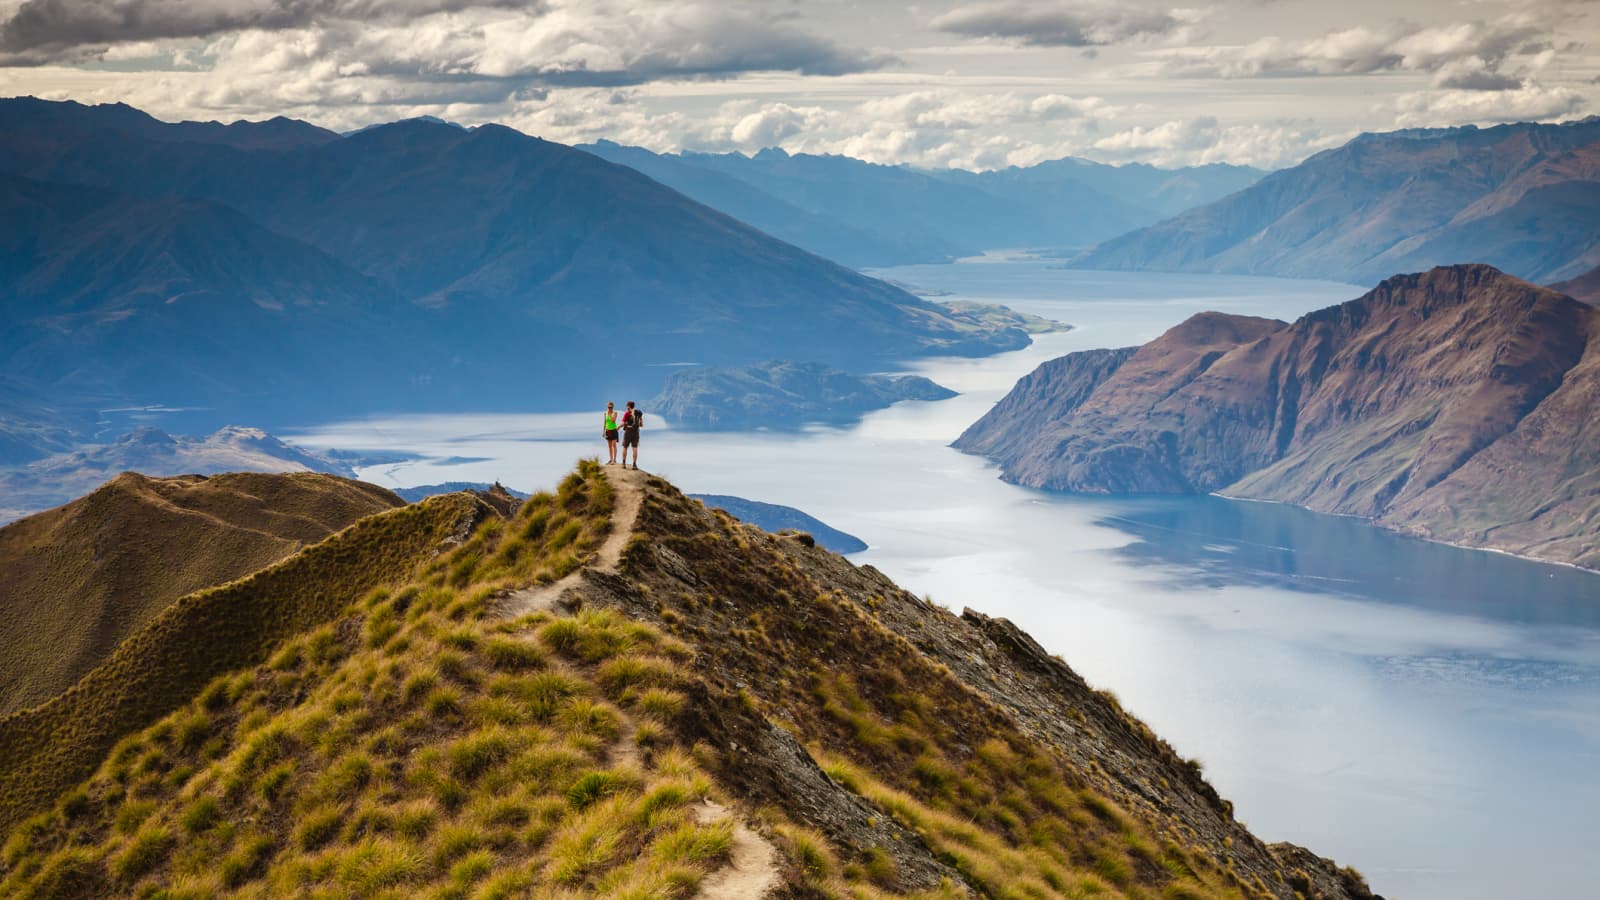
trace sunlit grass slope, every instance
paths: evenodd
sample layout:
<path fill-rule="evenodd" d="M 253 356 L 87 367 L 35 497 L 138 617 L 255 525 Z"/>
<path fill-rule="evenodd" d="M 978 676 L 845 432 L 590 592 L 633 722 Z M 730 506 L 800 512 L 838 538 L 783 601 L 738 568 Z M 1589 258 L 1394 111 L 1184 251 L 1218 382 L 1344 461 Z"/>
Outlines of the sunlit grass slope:
<path fill-rule="evenodd" d="M 592 464 L 564 482 L 558 495 L 536 495 L 513 520 L 489 519 L 464 545 L 436 559 L 410 585 L 373 590 L 341 612 L 281 643 L 263 665 L 218 675 L 192 701 L 118 744 L 86 781 L 13 831 L 0 854 L 0 896 L 67 896 L 114 894 L 207 897 L 230 891 L 259 896 L 321 893 L 332 896 L 521 896 L 533 886 L 587 888 L 612 896 L 682 896 L 729 852 L 731 824 L 697 822 L 690 803 L 716 791 L 673 734 L 671 722 L 682 711 L 685 647 L 646 626 L 605 610 L 557 619 L 544 612 L 506 623 L 493 615 L 493 594 L 504 585 L 552 579 L 584 558 L 604 536 L 612 498 L 604 478 Z"/>
<path fill-rule="evenodd" d="M 1030 725 L 1001 690 L 1016 673 L 995 669 L 982 685 L 938 660 L 938 642 L 955 635 L 974 659 L 990 652 L 962 621 L 792 537 L 773 537 L 714 514 L 661 481 L 651 479 L 619 576 L 590 570 L 574 590 L 577 612 L 506 617 L 508 590 L 551 581 L 591 561 L 611 527 L 615 485 L 589 460 L 551 493 L 535 495 L 510 517 L 488 514 L 407 576 L 353 593 L 328 589 L 323 610 L 251 639 L 257 651 L 188 681 L 194 692 L 148 721 L 122 727 L 114 746 L 70 755 L 90 768 L 52 787 L 0 844 L 0 896 L 624 897 L 685 899 L 725 874 L 750 820 L 770 844 L 780 897 L 1025 897 L 1234 898 L 1320 896 L 1298 872 L 1264 870 L 1233 853 L 1234 839 L 1267 853 L 1215 803 L 1213 820 L 1188 825 L 1179 809 L 1204 781 L 1110 698 L 1089 691 L 1059 708 L 1070 742 Z M 1165 809 L 1131 795 L 1121 755 L 1145 758 L 1176 783 L 1142 785 Z M 38 730 L 42 747 L 61 750 L 66 719 Z M 375 516 L 352 528 L 398 528 L 400 511 Z M 470 494 L 436 501 L 473 507 Z M 699 801 L 735 807 L 732 818 Z"/>
<path fill-rule="evenodd" d="M 406 578 L 457 529 L 470 526 L 483 505 L 472 496 L 458 493 L 368 517 L 327 540 L 246 578 L 182 597 L 128 639 L 70 689 L 42 705 L 0 719 L 0 827 L 8 825 L 90 773 L 113 744 L 193 698 L 216 675 L 261 661 L 275 643 L 331 620 L 351 602 L 376 587 Z"/>
<path fill-rule="evenodd" d="M 251 473 L 153 478 L 130 472 L 122 474 L 85 497 L 0 528 L 0 660 L 0 715 L 39 704 L 65 690 L 107 657 L 118 644 L 183 595 L 234 580 L 268 566 L 366 516 L 404 504 L 402 500 L 378 486 L 314 472 L 274 475 Z"/>

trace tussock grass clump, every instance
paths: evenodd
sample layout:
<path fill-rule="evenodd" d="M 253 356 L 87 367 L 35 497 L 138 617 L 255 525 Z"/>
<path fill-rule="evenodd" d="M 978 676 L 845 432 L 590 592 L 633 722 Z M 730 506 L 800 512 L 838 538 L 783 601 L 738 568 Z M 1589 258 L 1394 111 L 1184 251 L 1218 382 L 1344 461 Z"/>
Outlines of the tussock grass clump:
<path fill-rule="evenodd" d="M 613 498 L 597 466 L 585 464 L 555 492 L 530 499 L 512 520 L 489 519 L 455 548 L 419 569 L 413 582 L 355 592 L 338 613 L 259 653 L 250 667 L 210 673 L 174 711 L 127 735 L 70 797 L 13 832 L 0 855 L 0 896 L 138 894 L 159 883 L 173 896 L 244 892 L 261 895 L 488 897 L 571 891 L 621 896 L 684 897 L 726 854 L 726 831 L 687 822 L 687 807 L 713 790 L 669 723 L 683 698 L 674 692 L 683 645 L 616 613 L 590 612 L 566 619 L 543 614 L 508 623 L 494 618 L 494 593 L 507 583 L 532 580 L 558 556 L 588 553 L 604 534 Z M 640 733 L 650 734 L 651 760 L 619 766 L 612 759 Z"/>

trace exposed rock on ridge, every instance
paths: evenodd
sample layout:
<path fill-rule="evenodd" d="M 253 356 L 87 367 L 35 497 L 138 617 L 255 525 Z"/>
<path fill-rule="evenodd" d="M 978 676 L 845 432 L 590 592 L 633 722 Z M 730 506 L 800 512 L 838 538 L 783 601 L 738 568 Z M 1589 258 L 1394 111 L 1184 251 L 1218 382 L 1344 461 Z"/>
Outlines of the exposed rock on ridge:
<path fill-rule="evenodd" d="M 1068 357 L 1038 371 L 957 441 L 957 448 L 998 458 L 1006 479 L 1030 486 L 1082 492 L 1210 492 L 1298 504 L 1318 511 L 1371 517 L 1386 526 L 1429 538 L 1502 549 L 1558 561 L 1600 567 L 1600 434 L 1589 413 L 1600 401 L 1600 313 L 1590 307 L 1482 265 L 1463 265 L 1392 278 L 1359 299 L 1309 314 L 1292 324 L 1213 313 L 1195 316 L 1138 350 L 1109 376 L 1080 376 L 1095 360 Z M 1003 410 L 1023 396 L 1055 397 L 1056 419 L 1020 440 L 998 438 L 1011 425 Z M 1055 370 L 1066 380 L 1059 387 L 1047 384 Z"/>

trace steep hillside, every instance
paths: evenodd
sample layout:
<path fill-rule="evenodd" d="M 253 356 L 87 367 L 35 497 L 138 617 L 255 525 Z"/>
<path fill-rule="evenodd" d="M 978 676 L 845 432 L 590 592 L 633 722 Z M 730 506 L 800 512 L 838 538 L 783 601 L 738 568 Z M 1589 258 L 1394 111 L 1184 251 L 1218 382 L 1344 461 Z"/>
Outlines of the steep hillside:
<path fill-rule="evenodd" d="M 349 605 L 377 588 L 408 581 L 420 567 L 468 534 L 489 508 L 469 494 L 453 494 L 371 516 L 317 544 L 242 579 L 185 595 L 170 603 L 66 691 L 35 707 L 0 718 L 0 828 L 10 829 L 26 815 L 51 803 L 70 787 L 91 774 L 116 744 L 194 700 L 217 676 L 258 666 L 283 640 L 311 633 L 339 617 Z M 211 736 L 204 725 L 179 737 L 190 751 L 203 751 Z M 315 646 L 328 646 L 325 636 Z"/>
<path fill-rule="evenodd" d="M 403 308 L 386 315 L 380 286 L 316 248 L 276 233 L 217 202 L 170 198 L 145 198 L 103 189 L 52 184 L 0 175 L 0 298 L 8 312 L 0 333 L 0 365 L 7 374 L 26 378 L 58 402 L 86 396 L 281 413 L 300 407 L 310 395 L 326 408 L 352 410 L 392 377 L 394 348 L 414 326 Z"/>
<path fill-rule="evenodd" d="M 1153 226 L 1107 241 L 1073 261 L 1084 268 L 1255 273 L 1373 283 L 1390 273 L 1465 262 L 1483 262 L 1528 280 L 1541 282 L 1573 277 L 1600 264 L 1600 117 L 1559 125 L 1516 124 L 1484 129 L 1471 127 L 1364 135 L 1342 147 L 1318 154 L 1296 167 L 1271 174 L 1248 189 Z"/>
<path fill-rule="evenodd" d="M 508 518 L 490 514 L 455 548 L 417 570 L 413 584 L 340 595 L 343 606 L 271 641 L 256 640 L 242 667 L 184 681 L 193 698 L 147 728 L 131 727 L 112 753 L 72 751 L 101 761 L 83 780 L 59 778 L 24 804 L 43 811 L 13 828 L 0 853 L 0 893 L 67 897 L 168 887 L 177 895 L 430 893 L 449 896 L 581 893 L 642 897 L 881 896 L 1372 897 L 1359 877 L 1297 847 L 1261 844 L 1238 824 L 1191 764 L 1003 620 L 953 616 L 796 537 L 778 538 L 708 510 L 658 479 L 586 463 L 553 494 L 537 494 Z M 362 522 L 398 521 L 416 506 Z"/>
<path fill-rule="evenodd" d="M 1009 481 L 1053 489 L 1095 492 L 1209 492 L 1294 503 L 1316 510 L 1375 518 L 1379 523 L 1432 538 L 1503 549 L 1559 561 L 1600 567 L 1600 438 L 1587 411 L 1600 403 L 1600 311 L 1484 266 L 1454 266 L 1390 279 L 1362 298 L 1309 314 L 1293 324 L 1213 313 L 1196 315 L 1111 368 L 1102 357 L 1070 356 L 1031 376 L 1000 407 L 967 430 L 956 447 L 996 457 Z M 1006 414 L 1024 396 L 1044 396 L 1052 421 L 1029 442 L 1005 442 Z"/>
<path fill-rule="evenodd" d="M 229 415 L 268 425 L 378 409 L 567 407 L 564 395 L 660 381 L 664 363 L 745 364 L 782 352 L 850 368 L 925 353 L 983 353 L 1025 345 L 1028 337 L 1016 328 L 988 328 L 763 234 L 625 167 L 496 125 L 469 130 L 413 119 L 339 137 L 256 150 L 243 140 L 219 142 L 193 123 L 164 125 L 123 107 L 83 107 L 0 100 L 0 172 L 11 174 L 15 204 L 48 226 L 49 242 L 25 245 L 37 228 L 18 218 L 0 265 L 16 270 L 20 329 L 1 332 L 9 371 L 38 370 L 41 384 L 67 393 L 81 384 L 110 385 L 134 401 L 229 409 Z"/>
<path fill-rule="evenodd" d="M 152 479 L 129 471 L 77 501 L 0 528 L 0 654 L 10 662 L 0 670 L 0 715 L 40 704 L 68 688 L 180 596 L 225 583 L 263 568 L 369 515 L 403 503 L 383 488 L 325 475 L 274 476 L 233 474 Z"/>

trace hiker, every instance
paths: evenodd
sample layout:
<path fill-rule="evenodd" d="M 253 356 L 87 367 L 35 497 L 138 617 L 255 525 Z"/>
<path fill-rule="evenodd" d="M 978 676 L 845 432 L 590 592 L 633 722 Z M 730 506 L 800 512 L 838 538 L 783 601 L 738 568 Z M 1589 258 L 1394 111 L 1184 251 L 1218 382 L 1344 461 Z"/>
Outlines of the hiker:
<path fill-rule="evenodd" d="M 608 444 L 609 456 L 608 465 L 613 465 L 617 463 L 617 453 L 619 434 L 619 427 L 616 413 L 613 402 L 608 401 L 603 422 L 603 435 Z"/>
<path fill-rule="evenodd" d="M 629 400 L 621 421 L 623 433 L 622 446 L 622 463 L 625 469 L 628 465 L 628 448 L 633 447 L 633 469 L 638 470 L 637 459 L 640 429 L 642 425 L 642 411 L 636 409 L 634 401 Z"/>

